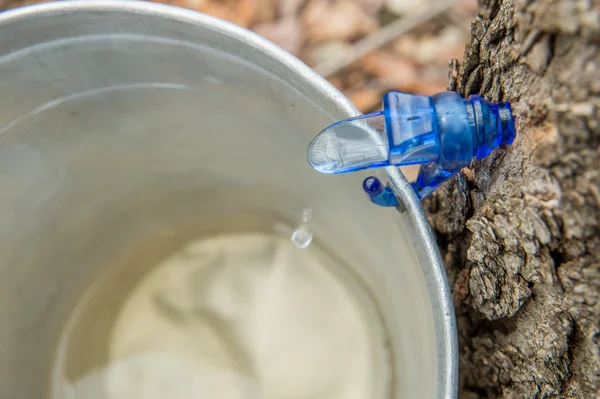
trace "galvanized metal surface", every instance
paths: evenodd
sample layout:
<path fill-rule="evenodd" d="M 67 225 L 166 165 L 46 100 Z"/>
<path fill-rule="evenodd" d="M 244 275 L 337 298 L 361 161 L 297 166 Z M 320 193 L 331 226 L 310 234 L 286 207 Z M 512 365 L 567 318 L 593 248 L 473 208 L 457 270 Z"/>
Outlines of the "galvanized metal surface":
<path fill-rule="evenodd" d="M 54 40 L 68 40 L 87 28 L 81 24 L 113 25 L 114 33 L 119 33 L 119 24 L 132 23 L 132 30 L 137 29 L 137 18 L 156 18 L 155 28 L 143 22 L 138 29 L 159 36 L 162 31 L 168 31 L 171 40 L 179 34 L 178 30 L 193 25 L 205 33 L 204 37 L 210 47 L 243 59 L 256 66 L 265 67 L 274 78 L 273 89 L 287 87 L 285 82 L 331 119 L 339 119 L 359 114 L 348 99 L 313 71 L 295 58 L 260 37 L 226 22 L 188 11 L 144 2 L 126 2 L 98 1 L 94 2 L 62 2 L 30 7 L 5 13 L 0 15 L 0 65 L 13 58 L 35 50 L 34 46 Z M 419 260 L 431 304 L 437 349 L 437 371 L 438 385 L 435 389 L 438 399 L 454 399 L 457 394 L 458 365 L 456 328 L 451 297 L 439 251 L 423 210 L 412 188 L 396 168 L 389 168 L 386 172 L 404 210 L 400 216 L 388 212 L 388 218 L 398 217 L 403 227 L 411 237 L 414 250 Z M 34 84 L 27 98 L 19 101 L 7 98 L 5 89 L 0 105 L 6 109 L 10 106 L 14 112 L 0 113 L 0 123 L 5 133 L 21 121 L 15 121 L 14 114 L 28 116 L 32 111 L 43 112 L 55 98 L 47 93 L 40 94 L 40 98 L 36 98 Z M 98 90 L 97 81 L 89 87 L 77 88 L 73 94 L 88 90 Z M 92 19 L 68 23 L 71 17 L 76 18 L 82 15 L 92 15 Z M 112 20 L 103 20 L 104 13 L 119 17 Z M 11 78 L 4 77 L 4 87 L 8 87 L 6 82 Z M 357 185 L 357 196 L 361 188 Z M 355 199 L 349 198 L 353 205 Z"/>

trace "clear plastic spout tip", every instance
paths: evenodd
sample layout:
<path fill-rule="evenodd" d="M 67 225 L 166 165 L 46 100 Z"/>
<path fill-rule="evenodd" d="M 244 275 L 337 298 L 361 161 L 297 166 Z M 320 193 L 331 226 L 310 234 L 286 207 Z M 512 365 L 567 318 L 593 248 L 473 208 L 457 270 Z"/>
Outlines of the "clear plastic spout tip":
<path fill-rule="evenodd" d="M 333 174 L 345 173 L 384 165 L 388 159 L 388 150 L 383 113 L 375 113 L 341 121 L 328 127 L 319 133 L 310 144 L 307 156 L 309 164 L 320 173 Z"/>

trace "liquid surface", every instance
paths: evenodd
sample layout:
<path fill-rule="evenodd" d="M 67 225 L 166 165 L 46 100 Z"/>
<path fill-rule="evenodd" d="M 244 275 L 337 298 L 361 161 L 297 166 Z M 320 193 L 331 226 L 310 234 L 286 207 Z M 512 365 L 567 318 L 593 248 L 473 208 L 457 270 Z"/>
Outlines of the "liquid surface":
<path fill-rule="evenodd" d="M 147 273 L 115 311 L 114 321 L 107 336 L 105 362 L 90 369 L 54 380 L 54 399 L 164 399 L 195 398 L 212 399 L 375 399 L 384 397 L 384 355 L 373 323 L 358 299 L 331 268 L 334 261 L 314 245 L 301 251 L 285 236 L 263 233 L 235 233 L 208 238 L 192 242 Z M 69 341 L 68 329 L 64 340 Z"/>

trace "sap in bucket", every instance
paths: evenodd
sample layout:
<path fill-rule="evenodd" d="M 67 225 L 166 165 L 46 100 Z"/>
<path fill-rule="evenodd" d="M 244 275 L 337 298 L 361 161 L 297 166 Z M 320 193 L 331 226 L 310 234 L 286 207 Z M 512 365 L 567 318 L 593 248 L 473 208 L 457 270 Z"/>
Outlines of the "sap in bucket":
<path fill-rule="evenodd" d="M 456 337 L 451 302 L 439 254 L 414 190 L 394 167 L 387 170 L 394 193 L 405 212 L 398 213 L 371 205 L 361 193 L 364 172 L 335 177 L 319 175 L 307 164 L 305 151 L 315 133 L 331 123 L 359 114 L 347 99 L 299 61 L 255 35 L 221 21 L 184 10 L 140 2 L 60 2 L 0 14 L 0 235 L 0 397 L 64 399 L 181 397 L 299 399 L 455 398 L 457 374 Z M 293 246 L 289 237 L 309 205 L 314 241 L 303 250 Z"/>

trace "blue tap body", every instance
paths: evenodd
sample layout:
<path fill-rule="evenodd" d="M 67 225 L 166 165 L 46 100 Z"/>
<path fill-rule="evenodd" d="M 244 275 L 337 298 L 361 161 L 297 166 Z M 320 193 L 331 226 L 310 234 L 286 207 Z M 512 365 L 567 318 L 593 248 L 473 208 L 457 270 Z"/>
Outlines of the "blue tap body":
<path fill-rule="evenodd" d="M 457 92 L 444 92 L 431 96 L 414 95 L 393 91 L 386 94 L 383 99 L 384 111 L 342 121 L 324 129 L 310 144 L 308 154 L 308 161 L 315 169 L 324 173 L 344 173 L 371 168 L 389 166 L 421 165 L 417 179 L 412 185 L 420 199 L 430 194 L 442 183 L 468 165 L 473 158 L 484 158 L 500 145 L 512 144 L 516 135 L 514 120 L 509 102 L 496 104 L 488 102 L 476 94 L 464 99 Z M 373 202 L 383 206 L 397 206 L 388 197 L 391 190 L 383 190 L 386 200 L 381 200 L 382 192 L 372 178 L 368 178 L 362 186 Z"/>

